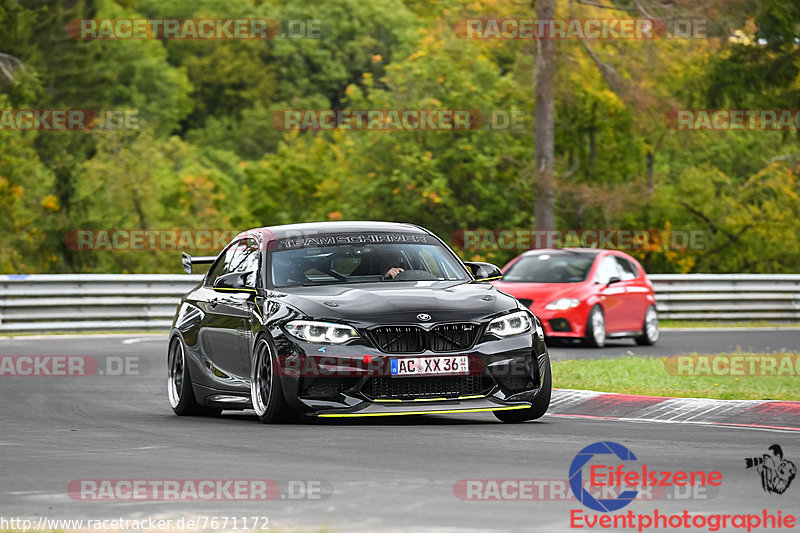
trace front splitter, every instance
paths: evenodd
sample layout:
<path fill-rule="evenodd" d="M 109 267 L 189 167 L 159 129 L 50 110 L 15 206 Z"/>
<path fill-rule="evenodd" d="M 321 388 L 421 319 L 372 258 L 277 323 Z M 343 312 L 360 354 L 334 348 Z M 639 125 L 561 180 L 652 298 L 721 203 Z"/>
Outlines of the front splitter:
<path fill-rule="evenodd" d="M 388 416 L 419 415 L 436 414 L 454 414 L 486 412 L 525 409 L 530 408 L 532 404 L 525 402 L 516 402 L 512 404 L 501 404 L 487 399 L 462 401 L 458 400 L 439 400 L 422 403 L 411 401 L 380 403 L 366 402 L 355 408 L 347 411 L 321 411 L 310 415 L 322 418 L 373 417 Z"/>

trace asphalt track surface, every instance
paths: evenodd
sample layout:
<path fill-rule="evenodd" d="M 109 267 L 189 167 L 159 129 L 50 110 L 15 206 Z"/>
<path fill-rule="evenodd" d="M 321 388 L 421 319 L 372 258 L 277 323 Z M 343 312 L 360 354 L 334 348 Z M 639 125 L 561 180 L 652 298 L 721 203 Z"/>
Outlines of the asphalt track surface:
<path fill-rule="evenodd" d="M 1 377 L 0 386 L 0 517 L 75 519 L 267 516 L 273 531 L 314 531 L 325 525 L 332 531 L 439 531 L 443 532 L 570 531 L 570 510 L 595 514 L 572 498 L 543 501 L 464 501 L 456 495 L 459 480 L 485 479 L 566 480 L 572 459 L 584 446 L 603 439 L 625 445 L 643 462 L 651 470 L 721 471 L 723 483 L 688 500 L 673 492 L 654 500 L 637 500 L 621 511 L 676 513 L 778 513 L 800 515 L 800 479 L 781 496 L 763 492 L 757 473 L 744 467 L 744 458 L 763 455 L 771 444 L 780 443 L 787 458 L 800 465 L 800 433 L 661 423 L 633 423 L 546 415 L 541 421 L 515 425 L 501 424 L 490 414 L 312 422 L 298 425 L 262 426 L 249 414 L 225 414 L 219 419 L 175 417 L 168 405 L 165 383 L 165 335 L 126 335 L 47 338 L 0 338 L 0 355 L 90 355 L 103 362 L 108 356 L 137 361 L 138 368 L 127 375 L 96 375 L 89 377 Z M 276 481 L 282 494 L 271 501 L 164 502 L 160 501 L 86 501 L 73 499 L 68 492 L 70 481 L 84 479 L 267 479 Z M 737 351 L 767 352 L 799 349 L 800 331 L 664 332 L 657 347 L 642 348 L 629 341 L 619 341 L 602 350 L 561 346 L 552 348 L 553 359 L 623 355 L 629 352 L 654 356 Z M 297 487 L 302 480 L 319 489 L 312 498 L 290 499 L 289 485 Z"/>

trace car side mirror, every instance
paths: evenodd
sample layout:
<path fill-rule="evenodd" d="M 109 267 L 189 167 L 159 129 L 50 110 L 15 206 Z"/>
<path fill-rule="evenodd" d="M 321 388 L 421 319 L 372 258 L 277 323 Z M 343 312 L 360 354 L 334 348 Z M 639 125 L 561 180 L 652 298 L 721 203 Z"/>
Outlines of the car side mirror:
<path fill-rule="evenodd" d="M 620 282 L 622 280 L 618 277 L 611 277 L 607 283 L 606 286 L 610 286 L 612 284 Z"/>
<path fill-rule="evenodd" d="M 465 264 L 470 270 L 476 282 L 487 282 L 501 279 L 503 275 L 499 268 L 495 265 L 483 262 L 465 262 Z"/>
<path fill-rule="evenodd" d="M 213 282 L 213 290 L 223 292 L 254 292 L 255 289 L 246 285 L 246 277 L 251 273 L 243 272 L 235 272 L 222 275 Z"/>

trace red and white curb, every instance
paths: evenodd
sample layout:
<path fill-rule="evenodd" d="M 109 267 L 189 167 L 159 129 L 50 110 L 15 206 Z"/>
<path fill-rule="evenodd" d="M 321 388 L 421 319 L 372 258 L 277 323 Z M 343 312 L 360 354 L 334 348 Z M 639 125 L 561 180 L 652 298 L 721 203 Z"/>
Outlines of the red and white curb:
<path fill-rule="evenodd" d="M 558 416 L 618 420 L 622 421 L 675 423 L 713 425 L 800 432 L 800 402 L 760 400 L 726 400 L 691 398 L 675 398 L 620 394 L 581 390 L 554 389 L 548 414 Z"/>

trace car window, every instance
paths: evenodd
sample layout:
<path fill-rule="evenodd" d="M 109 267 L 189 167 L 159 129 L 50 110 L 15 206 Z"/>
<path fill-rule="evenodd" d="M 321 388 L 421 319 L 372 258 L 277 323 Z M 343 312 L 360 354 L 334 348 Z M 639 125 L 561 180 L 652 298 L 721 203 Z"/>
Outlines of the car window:
<path fill-rule="evenodd" d="M 362 234 L 320 235 L 299 239 L 282 239 L 278 241 L 277 250 L 271 253 L 271 278 L 275 287 L 310 285 L 361 283 L 381 281 L 390 269 L 402 269 L 397 281 L 433 281 L 468 280 L 467 274 L 454 255 L 436 239 L 427 235 L 411 234 L 366 233 Z"/>
<path fill-rule="evenodd" d="M 607 256 L 603 258 L 598 266 L 596 281 L 604 285 L 608 283 L 612 277 L 615 277 L 621 279 L 620 267 L 614 256 Z"/>
<path fill-rule="evenodd" d="M 621 257 L 615 256 L 615 258 L 619 265 L 620 279 L 623 281 L 630 280 L 634 279 L 638 277 L 638 273 L 636 268 L 631 262 L 626 259 Z"/>
<path fill-rule="evenodd" d="M 235 251 L 235 247 L 231 246 L 222 252 L 207 274 L 205 284 L 208 286 L 212 286 L 215 280 L 227 272 L 227 267 L 233 258 Z"/>
<path fill-rule="evenodd" d="M 444 278 L 446 275 L 442 269 L 447 267 L 443 263 L 439 263 L 433 253 L 428 250 L 422 250 L 419 254 L 421 260 L 425 268 L 436 276 Z"/>
<path fill-rule="evenodd" d="M 503 282 L 538 283 L 576 283 L 586 280 L 595 258 L 594 254 L 589 254 L 565 252 L 555 252 L 524 256 L 508 268 L 503 277 Z"/>
<path fill-rule="evenodd" d="M 206 285 L 211 286 L 217 278 L 225 274 L 236 272 L 249 273 L 245 279 L 246 285 L 250 287 L 255 287 L 255 278 L 258 268 L 258 247 L 255 239 L 243 239 L 229 246 L 217 260 L 208 274 L 206 278 Z"/>
<path fill-rule="evenodd" d="M 230 266 L 230 272 L 247 273 L 247 276 L 243 279 L 248 287 L 255 287 L 256 274 L 258 270 L 259 251 L 255 239 L 247 239 L 237 246 L 237 250 L 232 259 Z"/>

